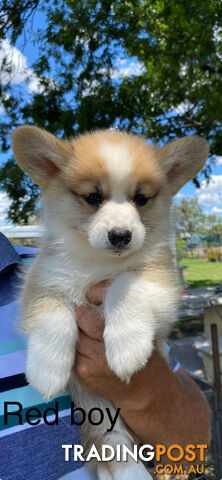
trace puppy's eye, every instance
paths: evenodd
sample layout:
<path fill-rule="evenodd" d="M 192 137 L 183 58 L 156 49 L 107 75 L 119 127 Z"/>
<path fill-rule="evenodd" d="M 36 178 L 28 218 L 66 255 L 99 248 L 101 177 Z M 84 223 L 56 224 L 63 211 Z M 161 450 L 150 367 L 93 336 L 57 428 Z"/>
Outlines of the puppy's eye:
<path fill-rule="evenodd" d="M 141 207 L 144 206 L 149 200 L 151 198 L 143 194 L 136 194 L 133 199 L 133 201 L 137 207 Z"/>
<path fill-rule="evenodd" d="M 101 194 L 94 192 L 96 193 L 90 193 L 86 195 L 83 196 L 84 199 L 89 205 L 97 207 L 103 202 L 103 198 Z"/>

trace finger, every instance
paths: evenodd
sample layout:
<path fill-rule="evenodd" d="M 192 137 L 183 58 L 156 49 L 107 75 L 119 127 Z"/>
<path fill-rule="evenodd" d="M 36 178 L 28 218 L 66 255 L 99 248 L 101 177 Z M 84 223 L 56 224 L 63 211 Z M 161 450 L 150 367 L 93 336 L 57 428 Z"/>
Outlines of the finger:
<path fill-rule="evenodd" d="M 81 379 L 81 381 L 85 380 L 92 381 L 92 378 L 96 375 L 97 381 L 99 377 L 104 376 L 104 367 L 100 365 L 99 367 L 97 364 L 95 369 L 95 362 L 81 354 L 77 352 L 76 351 L 75 363 L 72 370 L 76 378 L 77 379 Z M 110 372 L 105 370 L 105 374 L 107 377 L 107 371 Z"/>
<path fill-rule="evenodd" d="M 88 358 L 76 352 L 75 363 L 73 367 L 73 372 L 77 380 L 81 378 L 86 378 L 89 374 L 90 370 L 90 366 L 91 362 Z"/>
<path fill-rule="evenodd" d="M 107 289 L 111 282 L 107 280 L 104 280 L 93 286 L 87 291 L 86 297 L 89 302 L 95 305 L 99 305 L 103 303 L 104 301 Z"/>
<path fill-rule="evenodd" d="M 76 319 L 79 329 L 92 339 L 97 340 L 103 343 L 104 321 L 102 317 L 100 313 L 94 307 L 88 306 L 80 306 L 76 308 Z"/>
<path fill-rule="evenodd" d="M 104 345 L 103 343 L 96 340 L 90 338 L 81 331 L 79 333 L 79 339 L 76 346 L 76 351 L 80 354 L 95 361 L 104 363 L 105 359 L 105 350 Z"/>

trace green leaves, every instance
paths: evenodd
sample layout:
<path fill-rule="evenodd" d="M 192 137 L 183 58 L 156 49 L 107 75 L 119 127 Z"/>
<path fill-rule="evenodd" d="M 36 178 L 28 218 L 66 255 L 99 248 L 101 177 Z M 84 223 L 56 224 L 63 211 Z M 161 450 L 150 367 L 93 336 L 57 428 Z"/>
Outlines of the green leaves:
<path fill-rule="evenodd" d="M 28 223 L 33 212 L 35 210 L 36 202 L 40 193 L 38 187 L 31 181 L 30 177 L 23 172 L 18 166 L 11 157 L 0 170 L 0 185 L 2 190 L 7 193 L 8 196 L 12 201 L 8 211 L 8 217 L 13 223 L 26 224 Z"/>

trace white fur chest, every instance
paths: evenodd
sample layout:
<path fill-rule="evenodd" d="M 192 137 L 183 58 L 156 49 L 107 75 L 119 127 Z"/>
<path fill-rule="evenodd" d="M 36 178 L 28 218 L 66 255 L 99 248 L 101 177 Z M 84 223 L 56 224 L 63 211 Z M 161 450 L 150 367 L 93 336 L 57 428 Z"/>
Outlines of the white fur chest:
<path fill-rule="evenodd" d="M 43 287 L 53 288 L 62 295 L 68 297 L 73 303 L 78 304 L 84 302 L 86 292 L 89 287 L 105 279 L 113 279 L 121 274 L 133 269 L 142 262 L 141 254 L 134 255 L 133 259 L 125 259 L 124 262 L 117 259 L 102 258 L 100 253 L 95 252 L 95 255 L 90 255 L 75 248 L 70 251 L 65 244 L 63 249 L 55 246 L 53 249 L 43 249 L 40 253 L 36 260 L 36 267 L 39 284 Z"/>

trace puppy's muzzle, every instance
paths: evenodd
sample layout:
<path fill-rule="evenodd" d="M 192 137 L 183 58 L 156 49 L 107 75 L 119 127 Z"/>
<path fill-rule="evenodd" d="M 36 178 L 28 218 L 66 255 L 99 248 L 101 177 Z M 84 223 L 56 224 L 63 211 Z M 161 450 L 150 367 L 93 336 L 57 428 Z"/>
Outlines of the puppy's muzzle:
<path fill-rule="evenodd" d="M 108 232 L 108 238 L 112 246 L 116 247 L 117 248 L 122 249 L 129 244 L 132 238 L 132 234 L 129 230 L 125 230 L 117 228 L 114 228 Z"/>

